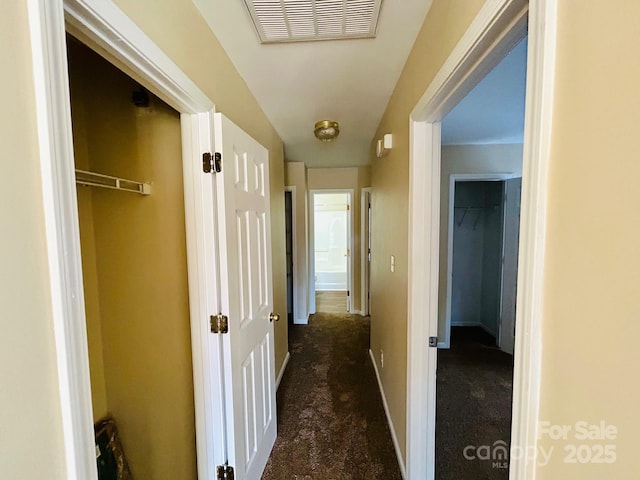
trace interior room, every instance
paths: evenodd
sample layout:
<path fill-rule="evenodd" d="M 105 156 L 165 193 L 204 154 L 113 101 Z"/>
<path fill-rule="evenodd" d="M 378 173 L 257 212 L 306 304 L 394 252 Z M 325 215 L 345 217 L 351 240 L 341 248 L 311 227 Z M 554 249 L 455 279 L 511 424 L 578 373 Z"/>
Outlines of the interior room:
<path fill-rule="evenodd" d="M 480 327 L 493 337 L 493 343 L 497 346 L 497 335 L 500 319 L 501 260 L 503 247 L 503 181 L 455 182 L 453 240 L 451 318 L 450 322 L 452 327 Z"/>
<path fill-rule="evenodd" d="M 67 37 L 74 146 L 76 170 L 143 182 L 145 192 L 127 190 L 128 182 L 119 181 L 119 189 L 106 177 L 78 173 L 77 193 L 93 411 L 93 420 L 97 424 L 108 416 L 114 420 L 127 464 L 133 478 L 173 479 L 196 479 L 193 379 L 191 353 L 180 127 L 178 113 L 108 62 L 72 37 Z M 109 451 L 105 449 L 98 455 L 98 465 L 106 465 L 100 457 L 107 458 Z M 106 470 L 99 472 L 107 479 Z"/>
<path fill-rule="evenodd" d="M 516 304 L 517 258 L 519 231 L 527 39 L 520 42 L 443 120 L 443 134 L 441 186 L 441 273 L 439 289 L 440 302 L 436 421 L 436 479 L 480 478 L 508 478 L 508 462 L 482 462 L 459 455 L 468 445 L 510 448 L 513 369 L 513 344 Z"/>
<path fill-rule="evenodd" d="M 316 295 L 316 312 L 331 313 L 343 313 L 349 311 L 350 255 L 351 236 L 350 221 L 350 193 L 322 193 L 317 191 L 312 193 L 313 197 L 313 246 L 314 284 Z"/>

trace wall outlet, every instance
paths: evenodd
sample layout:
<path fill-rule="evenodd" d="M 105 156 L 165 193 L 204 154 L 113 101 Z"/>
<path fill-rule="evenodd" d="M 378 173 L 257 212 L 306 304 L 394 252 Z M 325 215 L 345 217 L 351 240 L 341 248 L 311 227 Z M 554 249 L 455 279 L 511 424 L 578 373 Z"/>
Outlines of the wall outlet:
<path fill-rule="evenodd" d="M 395 270 L 395 256 L 393 255 L 391 255 L 390 262 L 390 271 L 393 273 Z"/>
<path fill-rule="evenodd" d="M 380 349 L 380 360 L 381 368 L 384 368 L 384 353 L 382 349 Z"/>

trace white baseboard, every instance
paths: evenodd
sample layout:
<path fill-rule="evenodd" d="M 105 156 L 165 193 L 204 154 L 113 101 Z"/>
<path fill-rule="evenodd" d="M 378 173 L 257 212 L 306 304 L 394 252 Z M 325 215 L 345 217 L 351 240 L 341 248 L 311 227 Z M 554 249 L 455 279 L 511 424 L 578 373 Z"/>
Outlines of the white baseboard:
<path fill-rule="evenodd" d="M 407 480 L 406 467 L 400 449 L 398 440 L 393 423 L 391 419 L 390 413 L 384 390 L 382 384 L 380 375 L 377 366 L 373 352 L 369 348 L 369 353 L 376 376 L 384 408 L 391 434 L 398 462 L 403 480 Z"/>
<path fill-rule="evenodd" d="M 280 383 L 285 372 L 287 366 L 290 359 L 290 354 L 288 351 L 287 353 L 281 367 L 276 380 L 276 391 L 278 390 Z"/>
<path fill-rule="evenodd" d="M 352 310 L 348 313 L 353 314 L 360 315 L 362 316 L 363 314 L 361 310 Z"/>
<path fill-rule="evenodd" d="M 300 319 L 294 319 L 293 322 L 294 324 L 299 325 L 303 325 L 308 324 L 308 318 L 304 318 Z"/>

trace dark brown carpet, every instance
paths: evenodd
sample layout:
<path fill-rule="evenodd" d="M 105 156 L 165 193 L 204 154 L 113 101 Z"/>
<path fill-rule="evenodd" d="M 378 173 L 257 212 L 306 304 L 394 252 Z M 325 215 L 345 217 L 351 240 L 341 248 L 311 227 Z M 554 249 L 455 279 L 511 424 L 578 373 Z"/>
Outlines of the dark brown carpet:
<path fill-rule="evenodd" d="M 278 437 L 262 478 L 264 480 L 309 480 L 313 479 L 334 480 L 402 480 L 369 353 L 369 319 L 358 315 L 318 313 L 312 316 L 308 325 L 293 325 L 289 332 L 291 358 L 277 394 L 278 406 Z"/>
<path fill-rule="evenodd" d="M 453 327 L 450 350 L 438 350 L 436 433 L 436 480 L 481 480 L 508 479 L 508 471 L 505 462 L 501 462 L 492 454 L 488 460 L 464 458 L 465 446 L 489 446 L 492 453 L 495 442 L 503 441 L 508 446 L 510 442 L 512 392 L 513 357 L 500 351 L 495 345 L 493 338 L 480 329 L 473 327 Z M 468 449 L 468 457 L 475 452 Z"/>

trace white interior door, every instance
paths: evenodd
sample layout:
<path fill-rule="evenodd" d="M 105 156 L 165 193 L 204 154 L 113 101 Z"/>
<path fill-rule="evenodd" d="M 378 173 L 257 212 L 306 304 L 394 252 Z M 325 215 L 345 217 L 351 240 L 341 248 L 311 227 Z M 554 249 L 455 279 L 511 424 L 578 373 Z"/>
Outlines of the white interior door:
<path fill-rule="evenodd" d="M 222 172 L 216 175 L 218 212 L 220 229 L 221 279 L 221 293 L 223 312 L 228 316 L 229 332 L 223 339 L 228 455 L 229 466 L 234 467 L 236 480 L 258 480 L 262 474 L 276 437 L 276 415 L 274 353 L 274 328 L 270 318 L 273 309 L 268 151 L 261 145 L 220 113 L 215 115 L 215 130 L 216 150 L 222 153 Z"/>
<path fill-rule="evenodd" d="M 505 216 L 504 224 L 502 288 L 500 309 L 501 313 L 498 344 L 500 349 L 510 354 L 514 353 L 515 331 L 516 295 L 517 287 L 518 254 L 520 218 L 521 178 L 505 180 L 505 196 L 504 200 L 505 206 L 504 212 Z"/>

